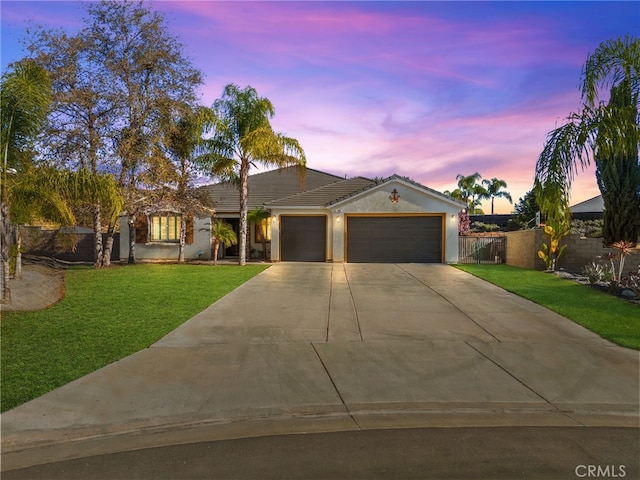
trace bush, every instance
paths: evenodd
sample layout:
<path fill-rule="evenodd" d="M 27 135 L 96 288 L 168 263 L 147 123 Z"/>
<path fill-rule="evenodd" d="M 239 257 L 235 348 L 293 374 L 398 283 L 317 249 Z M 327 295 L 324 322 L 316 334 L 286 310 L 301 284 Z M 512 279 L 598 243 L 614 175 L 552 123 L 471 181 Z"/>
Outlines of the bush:
<path fill-rule="evenodd" d="M 519 219 L 511 217 L 508 221 L 506 226 L 506 230 L 509 231 L 515 231 L 520 230 L 525 228 L 525 226 L 524 222 L 520 221 Z"/>
<path fill-rule="evenodd" d="M 622 279 L 620 284 L 622 288 L 630 289 L 637 295 L 640 297 L 640 272 L 636 273 L 637 272 L 629 272 L 629 276 Z"/>
<path fill-rule="evenodd" d="M 611 281 L 613 277 L 613 273 L 609 267 L 595 262 L 591 262 L 590 264 L 584 266 L 582 270 L 583 275 L 588 278 L 590 284 L 593 285 L 600 282 L 607 282 Z"/>
<path fill-rule="evenodd" d="M 575 219 L 571 221 L 571 234 L 577 234 L 589 238 L 603 238 L 603 219 L 589 220 L 575 220 Z"/>
<path fill-rule="evenodd" d="M 476 233 L 482 233 L 498 231 L 501 230 L 499 226 L 495 224 L 486 224 L 482 222 L 473 222 L 471 225 L 471 232 Z"/>

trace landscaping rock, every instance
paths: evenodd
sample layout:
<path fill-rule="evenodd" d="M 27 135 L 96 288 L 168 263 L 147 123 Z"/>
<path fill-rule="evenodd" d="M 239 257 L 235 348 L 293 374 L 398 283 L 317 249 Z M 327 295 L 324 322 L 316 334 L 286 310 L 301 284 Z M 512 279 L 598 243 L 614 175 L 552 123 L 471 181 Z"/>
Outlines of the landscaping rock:
<path fill-rule="evenodd" d="M 625 289 L 621 291 L 620 296 L 629 299 L 638 299 L 638 295 L 632 290 L 629 289 Z"/>

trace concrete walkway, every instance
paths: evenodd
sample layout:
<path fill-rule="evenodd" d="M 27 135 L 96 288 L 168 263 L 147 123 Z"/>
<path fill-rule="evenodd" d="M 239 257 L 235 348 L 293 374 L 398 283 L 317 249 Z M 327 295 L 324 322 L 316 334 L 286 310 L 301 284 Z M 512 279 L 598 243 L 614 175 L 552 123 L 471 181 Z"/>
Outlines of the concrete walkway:
<path fill-rule="evenodd" d="M 324 432 L 407 427 L 514 426 L 576 426 L 639 427 L 639 352 L 617 347 L 560 316 L 447 265 L 302 264 L 278 263 L 214 304 L 148 348 L 2 415 L 2 470 L 8 470 L 73 458 L 151 447 L 286 433 Z"/>

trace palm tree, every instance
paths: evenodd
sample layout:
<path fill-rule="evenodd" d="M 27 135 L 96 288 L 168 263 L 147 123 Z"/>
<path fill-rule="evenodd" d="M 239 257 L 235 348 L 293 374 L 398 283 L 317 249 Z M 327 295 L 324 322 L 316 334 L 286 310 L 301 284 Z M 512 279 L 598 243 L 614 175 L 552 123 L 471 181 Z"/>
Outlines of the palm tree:
<path fill-rule="evenodd" d="M 486 190 L 491 201 L 491 214 L 494 215 L 494 198 L 505 198 L 511 203 L 513 203 L 512 199 L 509 192 L 500 190 L 507 187 L 507 183 L 503 180 L 495 178 L 490 179 L 492 180 L 482 179 L 482 184 L 486 185 Z"/>
<path fill-rule="evenodd" d="M 204 202 L 191 187 L 196 173 L 202 168 L 199 162 L 202 152 L 206 145 L 203 135 L 213 124 L 213 113 L 211 109 L 204 107 L 194 107 L 183 103 L 175 105 L 167 111 L 163 122 L 163 144 L 167 154 L 161 153 L 152 156 L 149 170 L 141 177 L 150 183 L 152 188 L 158 185 L 171 185 L 169 189 L 165 188 L 157 191 L 167 193 L 160 203 L 171 203 L 173 208 L 177 208 L 181 214 L 178 262 L 184 262 L 184 248 L 186 241 L 187 217 L 191 217 L 197 214 L 213 213 L 213 209 L 207 207 Z"/>
<path fill-rule="evenodd" d="M 481 175 L 476 171 L 473 175 L 466 176 L 459 174 L 455 177 L 458 181 L 458 189 L 454 190 L 454 193 L 459 190 L 459 197 L 453 197 L 458 198 L 468 204 L 469 208 L 468 207 L 469 214 L 475 213 L 482 199 L 489 198 L 487 190 L 481 185 L 476 182 L 481 179 Z"/>
<path fill-rule="evenodd" d="M 51 96 L 51 82 L 44 68 L 32 61 L 23 61 L 12 65 L 12 70 L 3 75 L 0 86 L 0 102 L 2 106 L 0 113 L 0 150 L 2 154 L 2 168 L 0 174 L 0 257 L 2 267 L 0 297 L 0 301 L 10 301 L 9 273 L 10 248 L 12 227 L 10 219 L 8 177 L 9 169 L 16 174 L 23 170 L 23 159 L 30 158 L 31 145 L 46 120 Z"/>
<path fill-rule="evenodd" d="M 295 165 L 299 166 L 302 179 L 306 163 L 305 155 L 297 140 L 273 131 L 269 119 L 274 116 L 274 107 L 267 98 L 259 97 L 257 91 L 250 86 L 240 89 L 237 85 L 229 84 L 224 89 L 222 97 L 214 102 L 215 124 L 213 136 L 208 144 L 210 153 L 205 156 L 213 173 L 224 178 L 237 178 L 239 183 L 240 207 L 240 252 L 239 265 L 246 265 L 246 256 L 248 197 L 248 176 L 250 167 L 258 164 L 281 167 Z"/>
<path fill-rule="evenodd" d="M 220 219 L 215 219 L 212 223 L 211 233 L 213 241 L 213 253 L 214 265 L 217 265 L 218 253 L 220 243 L 223 243 L 227 245 L 237 245 L 237 237 L 232 226 Z"/>
<path fill-rule="evenodd" d="M 581 112 L 569 114 L 567 123 L 549 133 L 546 144 L 537 161 L 535 177 L 537 199 L 543 213 L 548 218 L 563 214 L 563 206 L 567 204 L 572 181 L 579 167 L 583 169 L 593 160 L 596 165 L 596 175 L 605 206 L 604 226 L 603 230 L 605 244 L 623 240 L 636 243 L 640 218 L 640 167 L 638 163 L 638 148 L 640 141 L 640 131 L 638 118 L 640 81 L 637 74 L 640 70 L 640 40 L 629 36 L 622 39 L 612 40 L 601 43 L 594 53 L 589 56 L 584 66 L 582 78 L 582 99 L 584 103 Z M 598 93 L 607 90 L 611 93 L 608 103 L 598 102 Z"/>
<path fill-rule="evenodd" d="M 248 213 L 248 220 L 249 224 L 253 224 L 256 226 L 255 228 L 260 230 L 261 243 L 262 243 L 263 258 L 266 262 L 267 258 L 266 241 L 267 233 L 266 229 L 264 225 L 265 220 L 270 219 L 270 212 L 261 207 L 250 210 Z"/>
<path fill-rule="evenodd" d="M 10 215 L 15 226 L 45 220 L 64 226 L 72 226 L 77 224 L 75 213 L 76 209 L 100 204 L 110 218 L 115 218 L 121 210 L 124 201 L 113 177 L 107 174 L 92 173 L 85 169 L 77 171 L 61 170 L 46 166 L 33 167 L 13 177 L 9 186 L 7 195 Z M 22 241 L 20 228 L 16 228 L 16 278 L 21 278 L 21 251 Z M 71 237 L 71 247 L 75 248 L 75 241 Z"/>

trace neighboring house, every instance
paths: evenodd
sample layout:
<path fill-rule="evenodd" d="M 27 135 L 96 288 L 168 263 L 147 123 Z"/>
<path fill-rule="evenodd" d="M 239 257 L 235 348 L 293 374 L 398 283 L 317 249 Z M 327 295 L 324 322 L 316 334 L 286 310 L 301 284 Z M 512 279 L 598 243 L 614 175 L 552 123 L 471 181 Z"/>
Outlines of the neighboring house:
<path fill-rule="evenodd" d="M 602 213 L 604 210 L 604 202 L 601 194 L 592 198 L 579 203 L 570 207 L 571 213 Z"/>
<path fill-rule="evenodd" d="M 576 220 L 597 220 L 603 218 L 604 208 L 604 203 L 602 195 L 597 196 L 579 203 L 570 207 L 572 218 Z"/>
<path fill-rule="evenodd" d="M 307 168 L 303 183 L 298 178 L 296 166 L 249 176 L 249 209 L 263 207 L 271 212 L 271 217 L 265 221 L 268 245 L 272 261 L 301 261 L 429 263 L 453 263 L 458 261 L 458 212 L 466 206 L 461 202 L 415 182 L 395 175 L 378 182 L 361 177 L 346 179 Z M 237 230 L 239 219 L 239 192 L 233 185 L 221 183 L 204 187 L 214 203 L 217 217 L 225 219 Z M 174 256 L 169 249 L 171 242 L 171 220 L 167 218 L 166 239 L 152 231 L 143 245 L 136 245 L 136 258 L 144 259 L 177 258 L 177 245 Z M 210 224 L 210 219 L 195 219 L 192 241 L 185 253 L 186 258 L 211 258 L 210 243 L 206 226 Z M 252 257 L 260 257 L 262 241 L 253 226 L 250 230 Z M 128 252 L 128 225 L 125 217 L 121 224 L 121 252 Z M 225 256 L 237 256 L 237 246 L 224 249 Z M 155 220 L 151 219 L 151 224 L 162 226 L 164 221 L 160 218 Z"/>

